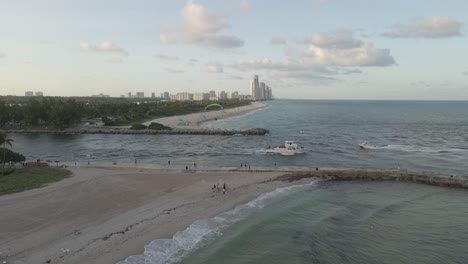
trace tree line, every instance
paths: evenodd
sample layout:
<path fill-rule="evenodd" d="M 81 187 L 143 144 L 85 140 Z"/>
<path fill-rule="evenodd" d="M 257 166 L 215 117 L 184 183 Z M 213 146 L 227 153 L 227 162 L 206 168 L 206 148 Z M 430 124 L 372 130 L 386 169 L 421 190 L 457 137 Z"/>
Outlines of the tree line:
<path fill-rule="evenodd" d="M 162 117 L 192 113 L 203 111 L 206 106 L 213 102 L 199 101 L 162 101 L 141 99 L 141 101 L 131 100 L 124 98 L 58 98 L 50 97 L 25 99 L 24 97 L 0 97 L 0 126 L 45 126 L 68 127 L 79 122 L 84 119 L 92 119 L 101 118 L 106 125 L 124 125 L 143 121 L 148 119 Z M 225 108 L 231 108 L 249 104 L 249 101 L 235 100 L 224 100 L 219 103 Z"/>

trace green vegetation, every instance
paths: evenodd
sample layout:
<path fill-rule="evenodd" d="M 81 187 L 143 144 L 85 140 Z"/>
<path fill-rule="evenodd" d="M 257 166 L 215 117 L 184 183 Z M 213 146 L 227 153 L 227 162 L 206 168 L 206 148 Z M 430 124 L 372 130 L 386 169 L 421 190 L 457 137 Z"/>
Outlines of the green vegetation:
<path fill-rule="evenodd" d="M 5 164 L 10 162 L 17 163 L 25 161 L 25 156 L 19 153 L 13 152 L 12 150 L 4 148 L 0 148 L 0 154 L 1 152 L 0 161 L 3 165 L 4 162 Z"/>
<path fill-rule="evenodd" d="M 148 127 L 149 129 L 154 130 L 170 130 L 173 128 L 160 124 L 161 123 L 152 122 Z"/>
<path fill-rule="evenodd" d="M 67 170 L 58 168 L 42 167 L 26 167 L 17 169 L 13 172 L 7 175 L 0 175 L 0 195 L 24 191 L 27 190 L 44 186 L 46 184 L 51 182 L 55 182 L 63 179 L 71 175 L 71 172 Z"/>
<path fill-rule="evenodd" d="M 104 124 L 110 126 L 128 125 L 135 123 L 141 123 L 156 118 L 200 112 L 204 111 L 205 107 L 213 102 L 205 101 L 163 101 L 155 99 L 145 98 L 102 98 L 80 97 L 67 98 L 53 97 L 34 98 L 7 96 L 0 97 L 0 127 L 14 128 L 35 127 L 57 127 L 64 128 L 69 127 L 83 120 L 101 118 Z M 220 101 L 219 103 L 224 109 L 247 105 L 251 102 L 236 99 Z"/>
<path fill-rule="evenodd" d="M 139 123 L 136 123 L 132 124 L 132 125 L 130 129 L 135 130 L 142 130 L 147 129 L 147 126 L 144 125 Z"/>

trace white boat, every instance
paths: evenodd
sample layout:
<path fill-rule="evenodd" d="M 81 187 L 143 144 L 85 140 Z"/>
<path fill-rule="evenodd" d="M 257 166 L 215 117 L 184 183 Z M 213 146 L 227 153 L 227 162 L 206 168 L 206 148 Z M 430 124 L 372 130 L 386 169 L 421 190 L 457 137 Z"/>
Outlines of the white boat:
<path fill-rule="evenodd" d="M 373 145 L 371 145 L 367 142 L 364 142 L 360 144 L 359 145 L 360 149 L 373 149 L 377 147 Z"/>
<path fill-rule="evenodd" d="M 291 155 L 300 154 L 305 153 L 304 149 L 305 148 L 294 143 L 294 141 L 285 141 L 285 143 L 284 144 L 274 148 L 269 147 L 266 149 L 266 153 L 271 154 Z"/>

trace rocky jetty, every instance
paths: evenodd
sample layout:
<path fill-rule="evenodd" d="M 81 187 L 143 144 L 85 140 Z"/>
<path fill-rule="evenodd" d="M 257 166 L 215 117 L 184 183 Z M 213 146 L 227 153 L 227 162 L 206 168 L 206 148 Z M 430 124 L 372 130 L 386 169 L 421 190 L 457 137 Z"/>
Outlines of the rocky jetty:
<path fill-rule="evenodd" d="M 182 135 L 227 135 L 225 136 L 234 135 L 265 135 L 269 133 L 269 131 L 265 129 L 261 128 L 256 128 L 245 130 L 234 130 L 212 129 L 182 129 L 160 130 L 153 130 L 149 129 L 139 130 L 126 129 L 112 128 L 78 128 L 74 129 L 62 129 L 64 130 L 56 129 L 13 129 L 3 130 L 3 132 L 8 133 L 26 133 L 57 134 L 112 134 L 135 135 L 148 135 L 159 134 Z"/>
<path fill-rule="evenodd" d="M 411 182 L 436 186 L 468 189 L 468 178 L 464 177 L 457 177 L 440 175 L 436 175 L 398 170 L 358 170 L 348 169 L 344 170 L 334 169 L 327 169 L 323 170 L 318 168 L 316 169 L 312 169 L 308 171 L 297 171 L 286 174 L 280 177 L 279 180 L 292 182 L 306 178 L 319 178 L 337 181 L 390 181 Z"/>

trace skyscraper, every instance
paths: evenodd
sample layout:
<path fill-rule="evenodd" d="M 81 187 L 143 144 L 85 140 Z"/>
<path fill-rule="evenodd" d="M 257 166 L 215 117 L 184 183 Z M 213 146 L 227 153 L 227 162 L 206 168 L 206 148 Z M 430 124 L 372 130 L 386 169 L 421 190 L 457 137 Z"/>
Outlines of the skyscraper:
<path fill-rule="evenodd" d="M 264 82 L 261 82 L 260 84 L 259 95 L 257 99 L 261 100 L 265 100 L 265 98 L 266 86 Z"/>

